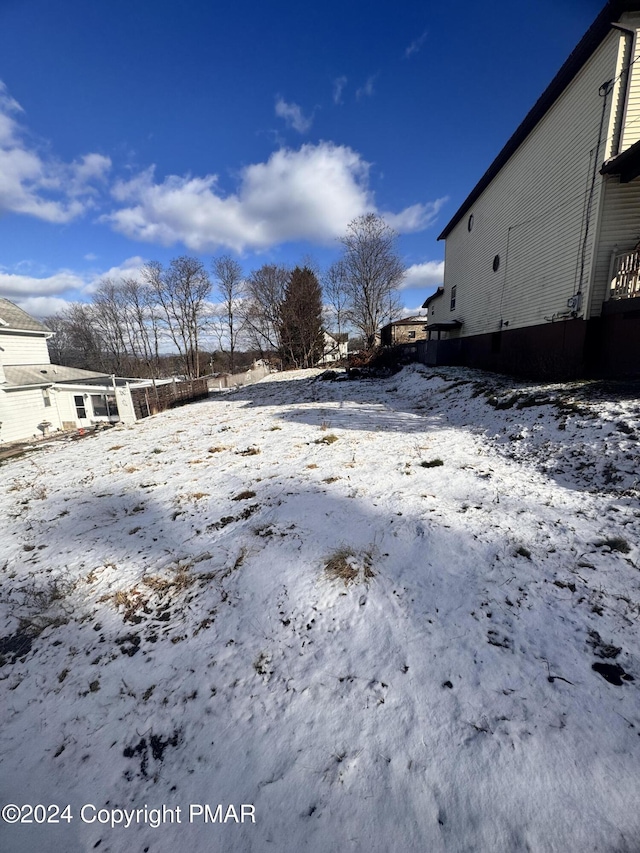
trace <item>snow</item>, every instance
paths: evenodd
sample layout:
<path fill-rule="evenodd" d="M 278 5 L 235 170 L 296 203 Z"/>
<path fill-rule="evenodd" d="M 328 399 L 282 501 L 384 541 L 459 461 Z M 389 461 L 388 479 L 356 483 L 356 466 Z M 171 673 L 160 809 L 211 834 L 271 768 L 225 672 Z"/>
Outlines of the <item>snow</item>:
<path fill-rule="evenodd" d="M 70 823 L 0 825 L 0 849 L 7 851 L 279 851 L 637 851 L 640 834 L 640 577 L 638 481 L 640 402 L 634 385 L 529 385 L 463 369 L 431 370 L 413 365 L 387 380 L 319 381 L 317 370 L 278 374 L 252 386 L 77 441 L 55 443 L 1 465 L 0 510 L 4 519 L 0 550 L 2 635 L 0 803 L 70 805 Z M 87 804 L 106 810 L 181 807 L 181 821 L 153 827 L 143 812 L 127 827 L 81 821 L 80 809 Z M 188 805 L 255 806 L 255 822 L 189 823 Z M 595 663 L 617 667 L 617 685 L 592 668 Z M 347 583 L 327 570 L 332 561 L 354 577 Z"/>

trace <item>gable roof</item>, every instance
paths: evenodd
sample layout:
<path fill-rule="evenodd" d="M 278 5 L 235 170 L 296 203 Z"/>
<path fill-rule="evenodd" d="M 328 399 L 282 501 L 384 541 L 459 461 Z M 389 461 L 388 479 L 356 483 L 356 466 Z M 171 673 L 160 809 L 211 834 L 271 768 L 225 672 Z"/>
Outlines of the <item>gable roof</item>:
<path fill-rule="evenodd" d="M 428 317 L 421 315 L 418 315 L 389 322 L 382 328 L 386 328 L 394 326 L 415 325 L 426 324 Z"/>
<path fill-rule="evenodd" d="M 422 305 L 423 310 L 424 309 L 428 308 L 432 301 L 439 297 L 441 297 L 444 293 L 444 286 L 440 285 L 437 290 L 428 297 L 427 298 Z"/>
<path fill-rule="evenodd" d="M 5 330 L 30 331 L 52 334 L 52 332 L 41 323 L 15 304 L 7 299 L 0 297 L 0 331 Z"/>
<path fill-rule="evenodd" d="M 438 240 L 446 238 L 455 226 L 487 187 L 525 139 L 589 59 L 609 32 L 611 23 L 618 21 L 623 13 L 628 12 L 640 11 L 640 0 L 609 0 L 551 82 L 529 112 L 439 236 Z"/>
<path fill-rule="evenodd" d="M 4 391 L 15 387 L 20 388 L 28 386 L 44 386 L 63 383 L 92 384 L 97 381 L 101 384 L 112 384 L 112 378 L 108 375 L 86 370 L 47 363 L 48 364 L 4 366 L 6 381 L 3 386 Z"/>
<path fill-rule="evenodd" d="M 326 330 L 328 329 L 323 329 L 324 334 L 333 339 L 337 343 L 341 343 L 348 342 L 349 337 L 348 333 L 336 333 Z"/>

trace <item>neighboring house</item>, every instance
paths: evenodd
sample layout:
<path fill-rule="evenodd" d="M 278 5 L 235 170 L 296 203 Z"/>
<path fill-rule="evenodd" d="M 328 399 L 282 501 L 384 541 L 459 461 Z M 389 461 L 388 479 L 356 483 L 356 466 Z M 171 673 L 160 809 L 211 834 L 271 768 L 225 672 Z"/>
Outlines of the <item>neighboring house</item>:
<path fill-rule="evenodd" d="M 620 374 L 640 372 L 640 61 L 640 0 L 613 0 L 607 4 L 568 59 L 440 235 L 446 242 L 444 285 L 422 305 L 428 310 L 428 337 L 425 360 L 430 364 L 463 364 L 534 375 Z"/>
<path fill-rule="evenodd" d="M 381 328 L 380 335 L 380 341 L 383 346 L 392 346 L 398 344 L 413 343 L 418 340 L 423 340 L 427 338 L 426 329 L 426 324 L 427 318 L 424 316 L 413 316 L 401 320 L 393 321 Z"/>
<path fill-rule="evenodd" d="M 319 364 L 324 365 L 348 359 L 348 333 L 333 333 L 323 330 L 323 354 Z"/>
<path fill-rule="evenodd" d="M 89 371 L 50 364 L 47 340 L 53 334 L 47 328 L 10 301 L 0 297 L 0 443 L 23 440 L 39 437 L 58 431 L 92 426 L 99 422 L 136 422 L 128 380 Z"/>

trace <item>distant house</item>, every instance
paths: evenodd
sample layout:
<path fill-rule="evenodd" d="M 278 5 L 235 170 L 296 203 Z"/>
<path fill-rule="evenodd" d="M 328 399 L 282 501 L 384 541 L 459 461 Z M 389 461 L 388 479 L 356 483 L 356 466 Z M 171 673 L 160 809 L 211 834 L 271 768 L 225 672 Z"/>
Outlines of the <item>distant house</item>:
<path fill-rule="evenodd" d="M 535 375 L 617 374 L 640 373 L 640 63 L 637 55 L 640 30 L 640 0 L 610 0 L 570 56 L 438 238 L 446 240 L 444 285 L 422 305 L 428 310 L 426 361 L 431 364 L 467 364 L 495 370 Z"/>
<path fill-rule="evenodd" d="M 427 318 L 423 316 L 414 316 L 403 319 L 390 322 L 383 327 L 380 332 L 380 341 L 383 346 L 390 346 L 407 343 L 413 343 L 419 340 L 423 340 L 427 338 L 426 327 Z"/>
<path fill-rule="evenodd" d="M 348 333 L 332 333 L 323 329 L 323 341 L 324 341 L 322 358 L 319 363 L 325 365 L 345 360 L 348 355 Z"/>
<path fill-rule="evenodd" d="M 100 422 L 132 422 L 136 420 L 127 380 L 89 371 L 51 364 L 46 340 L 53 334 L 45 326 L 8 300 L 0 297 L 0 443 L 4 443 L 40 437 L 56 431 L 92 426 Z"/>

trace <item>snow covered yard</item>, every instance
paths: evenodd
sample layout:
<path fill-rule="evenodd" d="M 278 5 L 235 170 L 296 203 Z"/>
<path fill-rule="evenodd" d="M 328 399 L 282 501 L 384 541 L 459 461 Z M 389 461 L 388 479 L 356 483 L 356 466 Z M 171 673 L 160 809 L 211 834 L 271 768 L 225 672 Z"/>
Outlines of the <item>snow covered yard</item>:
<path fill-rule="evenodd" d="M 254 851 L 468 851 L 472 853 L 640 851 L 640 506 L 638 502 L 640 402 L 633 387 L 527 386 L 467 370 L 412 367 L 385 381 L 318 382 L 315 370 L 282 375 L 143 422 L 6 461 L 1 467 L 0 654 L 2 803 L 56 804 L 74 819 L 54 824 L 0 825 L 2 851 Z M 189 822 L 189 804 L 222 806 L 223 823 Z M 142 809 L 127 828 L 97 822 L 97 808 L 104 819 L 120 819 L 119 809 Z M 164 805 L 175 810 L 156 828 L 148 810 Z M 234 822 L 244 803 L 255 806 L 255 821 Z"/>

